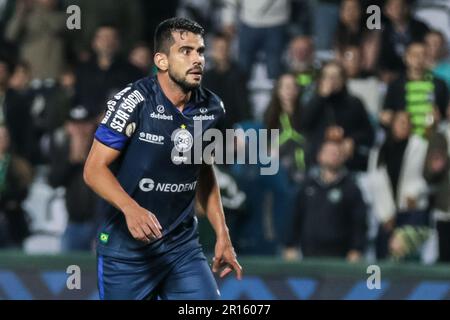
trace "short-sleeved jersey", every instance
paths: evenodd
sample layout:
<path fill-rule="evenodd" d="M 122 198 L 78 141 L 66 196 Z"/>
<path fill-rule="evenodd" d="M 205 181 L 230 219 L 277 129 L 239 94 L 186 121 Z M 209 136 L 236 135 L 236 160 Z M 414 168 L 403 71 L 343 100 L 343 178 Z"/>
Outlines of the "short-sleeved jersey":
<path fill-rule="evenodd" d="M 212 92 L 202 87 L 192 91 L 191 99 L 181 113 L 164 94 L 156 77 L 148 77 L 131 84 L 117 94 L 107 104 L 105 115 L 95 134 L 96 141 L 122 152 L 115 164 L 113 171 L 121 186 L 139 205 L 155 214 L 163 229 L 163 238 L 188 217 L 194 215 L 194 206 L 196 187 L 201 165 L 186 163 L 187 155 L 192 154 L 191 163 L 193 162 L 194 144 L 200 141 L 199 137 L 205 130 L 216 127 L 225 112 L 222 101 Z M 134 239 L 128 230 L 124 215 L 111 205 L 104 202 L 102 206 L 105 218 L 99 230 L 98 249 L 100 254 L 130 258 L 151 254 L 152 249 L 157 243 L 145 244 Z M 202 131 L 194 130 L 194 124 L 200 120 L 202 125 Z M 200 142 L 202 150 L 208 144 Z"/>

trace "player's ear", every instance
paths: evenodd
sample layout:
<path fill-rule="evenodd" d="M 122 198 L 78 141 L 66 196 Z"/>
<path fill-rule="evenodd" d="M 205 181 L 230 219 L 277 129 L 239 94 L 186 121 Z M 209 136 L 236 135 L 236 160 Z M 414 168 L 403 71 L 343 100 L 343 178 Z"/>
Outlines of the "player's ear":
<path fill-rule="evenodd" d="M 168 59 L 166 54 L 162 53 L 156 53 L 154 56 L 154 62 L 157 68 L 162 71 L 167 71 L 168 69 Z"/>

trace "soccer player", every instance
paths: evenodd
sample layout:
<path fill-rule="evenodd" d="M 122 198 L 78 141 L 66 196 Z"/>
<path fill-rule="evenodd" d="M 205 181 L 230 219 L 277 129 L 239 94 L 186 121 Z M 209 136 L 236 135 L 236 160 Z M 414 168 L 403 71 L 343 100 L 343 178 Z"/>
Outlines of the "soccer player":
<path fill-rule="evenodd" d="M 220 295 L 214 278 L 198 240 L 197 221 L 194 212 L 196 198 L 205 210 L 217 236 L 212 269 L 223 277 L 235 270 L 237 279 L 242 278 L 242 269 L 237 260 L 228 232 L 221 203 L 219 189 L 212 166 L 207 164 L 187 164 L 181 156 L 175 159 L 172 149 L 185 153 L 193 150 L 194 121 L 202 121 L 202 130 L 215 127 L 225 112 L 222 102 L 215 94 L 201 87 L 201 83 L 205 60 L 204 30 L 199 24 L 183 18 L 172 18 L 162 22 L 155 31 L 154 62 L 158 70 L 156 76 L 148 77 L 131 84 L 117 94 L 107 104 L 105 117 L 97 129 L 94 142 L 84 169 L 84 178 L 87 184 L 105 200 L 106 218 L 99 230 L 97 251 L 99 295 L 101 299 L 218 299 Z"/>

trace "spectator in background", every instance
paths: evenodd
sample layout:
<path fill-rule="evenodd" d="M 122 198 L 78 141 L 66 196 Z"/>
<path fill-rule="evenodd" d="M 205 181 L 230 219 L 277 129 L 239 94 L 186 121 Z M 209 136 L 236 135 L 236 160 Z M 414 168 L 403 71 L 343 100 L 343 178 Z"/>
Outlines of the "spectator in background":
<path fill-rule="evenodd" d="M 0 125 L 0 248 L 21 248 L 22 242 L 29 234 L 28 220 L 25 212 L 22 207 L 22 202 L 27 196 L 29 187 L 32 181 L 32 170 L 27 161 L 11 152 L 10 147 L 10 141 L 8 131 L 5 126 Z"/>
<path fill-rule="evenodd" d="M 236 62 L 231 58 L 230 49 L 230 40 L 223 34 L 218 33 L 213 36 L 211 49 L 212 67 L 205 72 L 203 82 L 204 86 L 215 92 L 223 101 L 227 111 L 225 117 L 225 128 L 233 128 L 235 124 L 251 117 L 251 112 L 249 104 L 247 87 L 244 76 L 238 67 Z"/>
<path fill-rule="evenodd" d="M 362 10 L 362 5 L 359 0 L 345 0 L 341 2 L 339 20 L 336 33 L 335 48 L 338 52 L 343 51 L 345 47 L 352 46 L 356 46 L 361 48 L 360 57 L 360 68 L 365 71 L 372 71 L 375 66 L 379 43 L 378 33 L 368 29 L 366 26 L 364 14 Z"/>
<path fill-rule="evenodd" d="M 224 0 L 224 8 L 222 18 L 225 32 L 229 37 L 233 36 L 238 28 L 239 50 L 239 58 L 238 62 L 242 70 L 246 75 L 249 78 L 258 53 L 265 52 L 265 63 L 267 67 L 268 75 L 269 79 L 276 79 L 281 74 L 282 70 L 281 58 L 286 40 L 286 30 L 290 15 L 290 4 L 288 0 L 263 1 L 255 0 Z M 234 18 L 237 14 L 239 17 L 239 22 Z"/>
<path fill-rule="evenodd" d="M 315 59 L 315 54 L 314 43 L 311 37 L 307 36 L 296 36 L 289 43 L 284 63 L 285 65 L 285 69 L 289 72 L 295 74 L 297 83 L 300 87 L 301 100 L 304 102 L 310 98 L 310 95 L 318 75 L 320 67 L 320 62 Z"/>
<path fill-rule="evenodd" d="M 18 128 L 11 128 L 12 136 L 16 136 L 15 131 L 20 135 L 24 134 L 23 124 L 25 120 L 31 122 L 25 131 L 27 135 L 31 135 L 31 141 L 27 147 L 23 147 L 21 143 L 18 148 L 27 148 L 31 153 L 31 158 L 30 160 L 33 165 L 40 164 L 46 164 L 48 160 L 49 148 L 49 138 L 54 130 L 62 125 L 67 116 L 68 110 L 73 102 L 75 91 L 75 78 L 73 70 L 68 68 L 64 70 L 56 81 L 43 81 L 35 80 L 31 81 L 30 66 L 25 62 L 19 62 L 16 66 L 9 83 L 13 93 L 11 103 L 14 107 L 12 110 L 20 109 L 27 112 L 27 114 L 14 113 L 10 116 L 16 116 L 15 120 L 11 120 L 11 125 Z"/>
<path fill-rule="evenodd" d="M 102 25 L 97 29 L 92 43 L 92 47 L 94 54 L 89 61 L 80 65 L 77 69 L 76 79 L 77 79 L 76 89 L 77 101 L 92 113 L 100 114 L 104 110 L 104 106 L 110 96 L 121 88 L 143 76 L 140 70 L 128 63 L 124 58 L 119 55 L 120 49 L 120 41 L 118 29 L 111 25 Z"/>
<path fill-rule="evenodd" d="M 153 57 L 152 52 L 149 46 L 142 42 L 140 42 L 133 47 L 130 52 L 128 57 L 129 63 L 140 70 L 142 74 L 147 76 L 152 74 L 153 70 L 152 71 L 153 63 Z"/>
<path fill-rule="evenodd" d="M 64 65 L 64 47 L 63 32 L 66 27 L 66 17 L 64 13 L 57 11 L 57 0 L 37 0 L 33 1 L 21 0 L 16 1 L 16 11 L 7 26 L 6 33 L 6 39 L 16 42 L 20 49 L 20 58 L 30 64 L 32 78 L 43 79 L 56 79 L 59 75 Z"/>
<path fill-rule="evenodd" d="M 82 27 L 78 30 L 72 30 L 66 35 L 69 42 L 72 63 L 80 61 L 84 62 L 88 61 L 91 56 L 91 47 L 92 41 L 99 27 L 106 24 L 115 25 L 123 42 L 122 45 L 124 52 L 128 52 L 136 42 L 142 39 L 142 34 L 144 23 L 144 13 L 145 15 L 145 20 L 150 19 L 155 15 L 156 11 L 154 8 L 156 6 L 155 1 L 144 1 L 150 3 L 151 8 L 144 10 L 143 1 L 137 0 L 94 0 L 61 0 L 65 9 L 71 5 L 76 5 L 80 7 L 82 17 L 81 19 Z M 162 2 L 167 6 L 169 1 Z"/>
<path fill-rule="evenodd" d="M 336 29 L 339 17 L 339 7 L 341 0 L 313 0 L 312 11 L 314 15 L 313 20 L 313 25 L 314 41 L 316 45 L 317 50 L 332 50 L 333 44 L 333 34 Z"/>
<path fill-rule="evenodd" d="M 384 12 L 387 18 L 381 36 L 380 53 L 378 59 L 378 65 L 381 70 L 381 79 L 387 83 L 393 80 L 405 70 L 405 66 L 402 59 L 404 57 L 407 46 L 413 42 L 422 42 L 429 30 L 428 26 L 412 17 L 411 10 L 408 0 L 387 0 L 384 8 Z"/>
<path fill-rule="evenodd" d="M 428 187 L 423 175 L 426 153 L 428 144 L 426 140 L 413 133 L 409 114 L 401 111 L 394 114 L 391 128 L 388 132 L 387 137 L 380 149 L 373 152 L 371 162 L 376 163 L 378 168 L 385 167 L 387 180 L 385 184 L 388 191 L 383 197 L 379 197 L 379 193 L 373 189 L 375 196 L 374 202 L 383 203 L 392 202 L 394 206 L 391 216 L 381 221 L 377 239 L 376 249 L 378 259 L 386 258 L 390 252 L 394 257 L 404 257 L 409 254 L 417 253 L 418 245 L 424 241 L 428 235 L 428 216 L 426 211 L 428 204 Z M 407 246 L 408 236 L 411 244 L 415 246 Z M 412 230 L 409 235 L 404 231 L 408 229 Z M 413 225 L 415 229 L 410 229 Z M 379 211 L 374 213 L 378 215 Z"/>
<path fill-rule="evenodd" d="M 445 81 L 449 90 L 450 90 L 450 61 L 448 53 L 448 45 L 444 34 L 440 31 L 432 30 L 425 36 L 427 66 L 436 77 L 440 78 Z"/>
<path fill-rule="evenodd" d="M 372 74 L 362 70 L 362 49 L 355 45 L 350 45 L 342 48 L 338 53 L 338 59 L 344 68 L 348 78 L 347 85 L 349 93 L 361 99 L 367 111 L 373 120 L 378 119 L 378 115 L 381 109 L 382 104 L 381 97 L 382 96 L 381 92 L 382 84 L 378 78 Z"/>
<path fill-rule="evenodd" d="M 300 247 L 303 257 L 338 257 L 345 258 L 350 262 L 355 262 L 360 260 L 364 251 L 366 243 L 366 206 L 363 200 L 360 190 L 344 166 L 345 158 L 342 142 L 338 141 L 325 141 L 320 147 L 318 158 L 318 167 L 311 170 L 303 184 L 297 197 L 297 204 L 294 210 L 294 218 L 289 229 L 291 236 L 287 243 L 284 255 L 287 260 L 299 257 L 296 247 Z"/>
<path fill-rule="evenodd" d="M 45 123 L 46 133 L 51 135 L 56 130 L 62 126 L 66 120 L 70 110 L 73 106 L 75 102 L 75 90 L 76 80 L 75 71 L 70 68 L 66 68 L 59 77 L 58 82 L 52 89 L 46 97 L 45 116 Z"/>
<path fill-rule="evenodd" d="M 29 67 L 26 63 L 20 63 L 14 68 L 5 60 L 0 59 L 0 124 L 7 127 L 9 133 L 11 148 L 17 155 L 25 159 L 31 163 L 34 163 L 37 148 L 33 134 L 34 129 L 31 114 L 31 106 L 33 101 L 33 97 L 29 85 L 30 72 Z"/>
<path fill-rule="evenodd" d="M 279 187 L 272 183 L 273 181 L 272 176 L 267 176 L 261 175 L 261 164 L 253 164 L 246 160 L 244 164 L 235 163 L 228 168 L 228 172 L 234 177 L 238 190 L 244 194 L 246 198 L 244 211 L 231 220 L 230 229 L 234 236 L 235 246 L 237 254 L 252 255 L 273 255 L 277 254 L 281 242 L 279 236 L 281 235 L 275 233 L 274 228 L 275 220 L 284 223 L 283 218 L 287 212 L 280 211 L 283 216 L 280 219 L 276 216 L 274 206 L 284 204 L 273 201 L 273 190 Z M 244 154 L 247 160 L 250 156 L 249 149 L 249 140 L 242 135 L 237 135 L 235 143 L 228 141 L 228 146 L 238 154 Z M 264 129 L 263 124 L 257 121 L 246 121 L 237 125 L 238 129 L 242 129 L 244 132 L 250 129 L 255 130 Z M 258 145 L 267 141 L 258 141 Z M 257 134 L 256 139 L 260 138 Z"/>
<path fill-rule="evenodd" d="M 49 178 L 50 185 L 54 187 L 64 186 L 66 189 L 65 201 L 69 217 L 68 224 L 62 239 L 62 247 L 63 251 L 69 251 L 90 250 L 95 234 L 95 216 L 97 200 L 96 196 L 85 184 L 83 178 L 83 169 L 93 138 L 97 123 L 96 117 L 85 108 L 81 106 L 77 106 L 70 110 L 68 119 L 65 125 L 55 132 L 52 138 L 52 155 Z"/>
<path fill-rule="evenodd" d="M 307 165 L 311 165 L 315 160 L 320 143 L 327 137 L 339 138 L 343 139 L 344 152 L 347 160 L 346 165 L 350 171 L 364 171 L 367 166 L 367 160 L 369 152 L 374 140 L 374 132 L 365 108 L 360 99 L 350 94 L 347 89 L 345 72 L 342 66 L 336 62 L 329 62 L 322 67 L 319 77 L 317 87 L 317 91 L 308 104 L 304 106 L 300 120 L 300 127 L 305 134 L 307 143 L 306 150 L 306 161 Z"/>
<path fill-rule="evenodd" d="M 294 205 L 295 199 L 299 184 L 303 180 L 305 172 L 304 145 L 304 139 L 299 131 L 298 124 L 300 116 L 299 91 L 295 76 L 286 72 L 280 76 L 272 92 L 272 96 L 266 111 L 264 118 L 264 127 L 269 130 L 275 129 L 279 130 L 279 149 L 277 154 L 271 157 L 279 157 L 280 168 L 276 174 L 271 176 L 266 176 L 261 179 L 265 184 L 273 199 L 273 224 L 276 237 L 281 242 L 285 242 L 285 231 L 288 227 Z"/>
<path fill-rule="evenodd" d="M 354 45 L 359 45 L 362 43 L 365 31 L 361 5 L 360 1 L 354 0 L 342 0 L 339 11 L 339 19 L 335 36 L 335 46 L 337 50 L 341 50 L 343 46 Z"/>
<path fill-rule="evenodd" d="M 300 93 L 294 74 L 284 73 L 278 80 L 273 92 L 271 100 L 266 110 L 265 119 L 265 127 L 270 130 L 275 129 L 280 130 L 279 145 L 279 152 L 280 162 L 282 169 L 281 175 L 287 190 L 296 189 L 292 184 L 302 180 L 305 168 L 304 149 L 304 138 L 299 131 L 300 108 L 299 99 Z"/>
<path fill-rule="evenodd" d="M 389 126 L 392 120 L 393 112 L 398 111 L 407 111 L 411 118 L 413 132 L 418 135 L 425 137 L 428 130 L 436 123 L 442 119 L 445 114 L 449 98 L 449 94 L 446 84 L 427 70 L 426 59 L 426 49 L 424 44 L 419 42 L 414 42 L 409 44 L 405 53 L 406 71 L 403 75 L 389 85 L 384 104 L 383 110 L 380 114 L 380 122 L 385 126 Z"/>
<path fill-rule="evenodd" d="M 279 142 L 280 146 L 279 152 L 270 151 L 271 158 L 279 157 L 279 171 L 274 175 L 261 175 L 261 164 L 238 164 L 231 166 L 230 172 L 236 180 L 238 189 L 246 195 L 245 210 L 243 214 L 236 215 L 230 226 L 236 240 L 236 250 L 241 254 L 268 255 L 279 254 L 281 247 L 285 240 L 286 232 L 291 216 L 299 181 L 303 178 L 304 170 L 302 143 L 303 139 L 297 128 L 299 115 L 299 89 L 294 75 L 285 73 L 278 79 L 272 92 L 272 96 L 265 115 L 264 123 L 248 121 L 238 124 L 238 128 L 243 130 L 276 129 L 280 130 Z M 238 153 L 249 156 L 248 139 L 238 135 L 235 146 Z M 269 141 L 258 141 L 258 145 L 265 144 Z M 261 135 L 256 139 L 262 139 Z"/>
<path fill-rule="evenodd" d="M 39 163 L 48 164 L 51 157 L 50 143 L 51 137 L 55 131 L 63 125 L 67 118 L 70 109 L 75 102 L 75 76 L 74 71 L 68 68 L 63 71 L 55 85 L 45 88 L 34 89 L 33 93 L 35 95 L 32 106 L 32 115 L 34 127 L 34 139 L 38 140 L 37 147 L 39 147 L 37 153 Z"/>
<path fill-rule="evenodd" d="M 427 155 L 424 176 L 431 187 L 431 206 L 433 210 L 433 217 L 436 223 L 436 227 L 438 235 L 439 251 L 439 262 L 450 262 L 450 172 L 450 105 L 447 111 L 447 122 L 443 124 L 442 128 L 431 136 Z"/>

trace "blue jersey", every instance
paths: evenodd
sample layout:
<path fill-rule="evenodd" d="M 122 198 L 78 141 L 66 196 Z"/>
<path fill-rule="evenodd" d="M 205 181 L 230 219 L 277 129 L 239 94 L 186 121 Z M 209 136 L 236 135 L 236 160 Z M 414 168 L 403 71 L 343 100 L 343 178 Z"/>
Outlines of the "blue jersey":
<path fill-rule="evenodd" d="M 190 101 L 181 113 L 163 93 L 156 77 L 147 77 L 129 85 L 108 102 L 105 115 L 95 134 L 96 140 L 107 146 L 121 151 L 114 173 L 123 189 L 141 206 L 154 214 L 163 228 L 163 238 L 148 244 L 135 240 L 129 231 L 123 213 L 107 203 L 103 204 L 105 219 L 99 230 L 98 245 L 98 252 L 103 255 L 131 258 L 154 254 L 155 250 L 164 241 L 164 237 L 186 219 L 194 215 L 195 194 L 201 165 L 184 163 L 183 156 L 194 153 L 193 141 L 198 141 L 199 132 L 194 132 L 194 122 L 202 121 L 202 133 L 206 130 L 217 126 L 225 112 L 222 101 L 213 93 L 203 87 L 193 90 Z M 201 142 L 202 150 L 206 145 Z"/>

